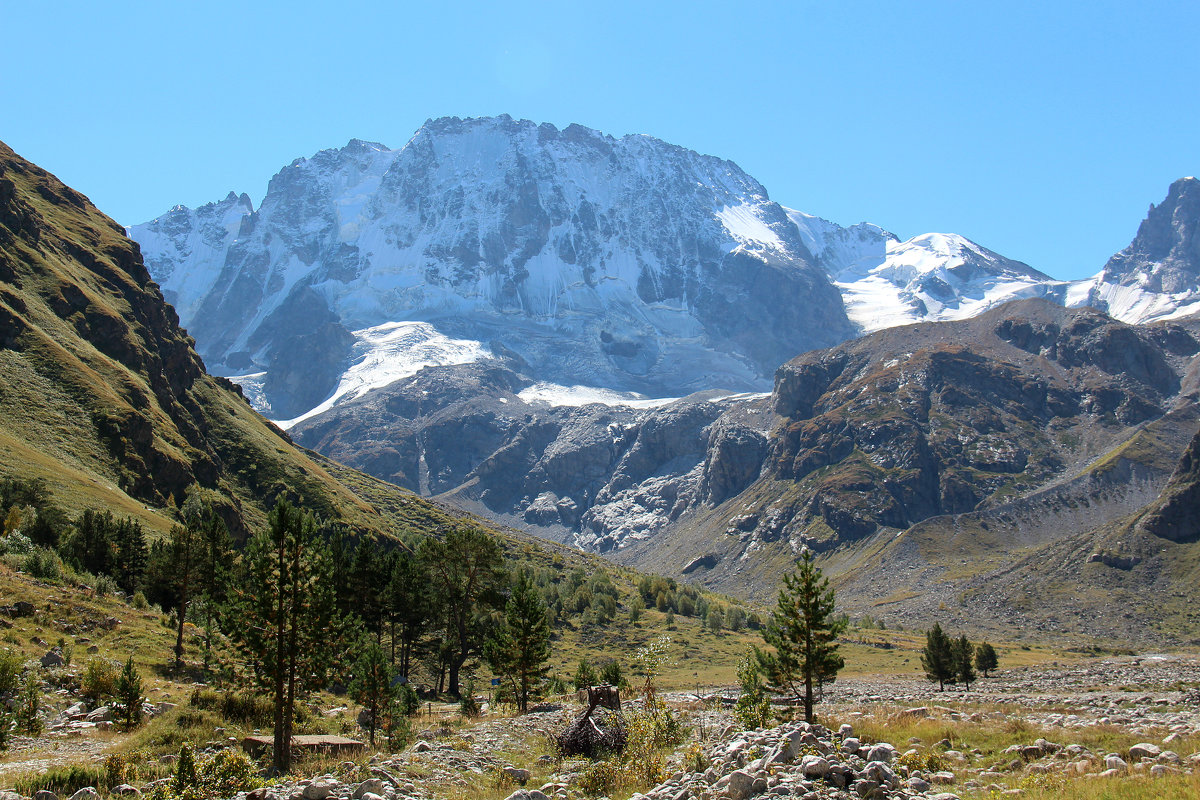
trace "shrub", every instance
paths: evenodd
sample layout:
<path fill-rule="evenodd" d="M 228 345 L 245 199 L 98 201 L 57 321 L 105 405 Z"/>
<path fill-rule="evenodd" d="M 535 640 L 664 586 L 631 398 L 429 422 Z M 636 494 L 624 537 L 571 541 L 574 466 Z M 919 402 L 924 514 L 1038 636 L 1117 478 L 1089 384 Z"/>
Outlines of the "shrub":
<path fill-rule="evenodd" d="M 481 712 L 480 706 L 474 695 L 474 687 L 473 682 L 468 682 L 464 688 L 460 700 L 460 713 L 465 717 L 478 717 Z"/>
<path fill-rule="evenodd" d="M 40 684 L 34 674 L 30 673 L 26 679 L 18 700 L 16 713 L 18 726 L 22 732 L 29 736 L 38 736 L 42 733 L 43 725 L 40 714 L 42 695 Z"/>
<path fill-rule="evenodd" d="M 149 608 L 149 604 L 145 595 L 140 589 L 131 597 L 131 605 L 138 610 L 146 610 Z"/>
<path fill-rule="evenodd" d="M 737 667 L 737 674 L 741 692 L 734 709 L 734 715 L 742 726 L 749 730 L 764 727 L 770 716 L 770 705 L 763 686 L 756 658 L 752 650 Z"/>
<path fill-rule="evenodd" d="M 62 574 L 62 564 L 57 554 L 48 549 L 38 547 L 33 549 L 26 558 L 24 569 L 31 577 L 41 580 L 54 581 L 58 580 Z"/>
<path fill-rule="evenodd" d="M 115 695 L 117 678 L 119 673 L 117 666 L 113 662 L 99 658 L 92 658 L 87 664 L 82 675 L 80 695 L 92 705 L 98 705 L 103 703 L 109 698 Z"/>
<path fill-rule="evenodd" d="M 0 555 L 8 554 L 19 555 L 26 555 L 30 553 L 34 550 L 34 546 L 32 542 L 28 537 L 21 533 L 10 533 L 0 539 Z"/>
<path fill-rule="evenodd" d="M 20 652 L 7 648 L 1 648 L 0 653 L 0 694 L 14 694 L 20 686 L 20 679 L 24 666 L 24 658 Z"/>
<path fill-rule="evenodd" d="M 101 597 L 111 595 L 117 588 L 115 581 L 109 575 L 101 575 L 96 578 L 93 586 L 93 590 L 96 596 Z"/>

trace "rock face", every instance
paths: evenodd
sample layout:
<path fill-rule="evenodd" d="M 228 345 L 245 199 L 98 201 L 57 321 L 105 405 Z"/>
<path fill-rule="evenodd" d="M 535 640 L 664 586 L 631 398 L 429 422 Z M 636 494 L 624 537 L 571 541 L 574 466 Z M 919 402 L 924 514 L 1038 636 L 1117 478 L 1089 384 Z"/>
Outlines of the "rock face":
<path fill-rule="evenodd" d="M 759 183 L 731 163 L 641 136 L 613 138 L 574 124 L 563 130 L 505 117 L 431 120 L 399 151 L 359 140 L 293 163 L 275 175 L 257 211 L 243 194 L 196 210 L 180 207 L 129 231 L 210 365 L 229 374 L 266 372 L 265 398 L 275 418 L 297 417 L 334 391 L 360 331 L 392 321 L 429 321 L 447 335 L 500 344 L 523 357 L 540 379 L 672 395 L 707 388 L 749 389 L 761 386 L 778 364 L 800 351 L 836 343 L 853 334 L 837 291 L 815 265 L 795 226 Z"/>
<path fill-rule="evenodd" d="M 1118 319 L 1137 322 L 1175 317 L 1200 311 L 1200 181 L 1192 176 L 1173 182 L 1164 201 L 1156 206 L 1152 205 L 1136 236 L 1129 246 L 1112 257 L 1096 277 L 1071 288 L 1068 301 L 1072 305 L 1089 305 L 1105 311 Z"/>
<path fill-rule="evenodd" d="M 766 400 L 706 393 L 647 409 L 620 404 L 550 405 L 539 397 L 537 383 L 505 364 L 490 360 L 464 365 L 432 367 L 299 424 L 292 431 L 299 442 L 377 476 L 426 494 L 449 495 L 461 503 L 480 505 L 488 514 L 538 529 L 546 536 L 603 552 L 652 536 L 696 504 L 717 502 L 742 490 L 757 477 L 766 448 L 769 412 Z"/>
<path fill-rule="evenodd" d="M 1186 543 L 1200 540 L 1200 434 L 1198 432 L 1180 458 L 1178 466 L 1162 496 L 1138 522 L 1138 529 L 1145 533 L 1175 542 Z"/>
<path fill-rule="evenodd" d="M 806 354 L 784 365 L 777 374 L 773 404 L 784 421 L 772 440 L 765 476 L 807 486 L 800 503 L 771 503 L 760 515 L 792 536 L 803 530 L 805 544 L 821 549 L 868 535 L 881 527 L 902 529 L 934 515 L 968 512 L 1002 494 L 1031 489 L 1059 476 L 1087 441 L 1120 440 L 1129 428 L 1162 416 L 1179 394 L 1188 360 L 1200 347 L 1192 332 L 1177 326 L 1134 328 L 1091 310 L 1065 310 L 1042 301 L 1022 301 L 967 321 L 884 331 L 827 351 Z"/>

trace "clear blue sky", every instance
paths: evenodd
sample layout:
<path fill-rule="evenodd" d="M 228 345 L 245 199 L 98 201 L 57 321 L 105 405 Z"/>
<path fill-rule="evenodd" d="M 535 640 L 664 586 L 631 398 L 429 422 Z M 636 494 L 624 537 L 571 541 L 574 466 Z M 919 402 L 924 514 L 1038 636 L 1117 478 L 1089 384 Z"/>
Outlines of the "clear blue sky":
<path fill-rule="evenodd" d="M 954 231 L 1062 279 L 1089 276 L 1131 239 L 1150 202 L 1161 202 L 1172 179 L 1200 173 L 1200 2 L 802 2 L 630 2 L 280 3 L 210 0 L 203 2 L 10 2 L 2 12 L 6 46 L 0 50 L 0 139 L 80 190 L 122 224 L 142 223 L 177 203 L 193 206 L 221 198 L 231 189 L 261 200 L 270 176 L 289 161 L 358 137 L 400 147 L 428 117 L 508 114 L 564 127 L 573 121 L 616 135 L 639 132 L 734 161 L 764 184 L 775 201 L 846 224 L 868 219 L 906 237 L 929 231 Z"/>

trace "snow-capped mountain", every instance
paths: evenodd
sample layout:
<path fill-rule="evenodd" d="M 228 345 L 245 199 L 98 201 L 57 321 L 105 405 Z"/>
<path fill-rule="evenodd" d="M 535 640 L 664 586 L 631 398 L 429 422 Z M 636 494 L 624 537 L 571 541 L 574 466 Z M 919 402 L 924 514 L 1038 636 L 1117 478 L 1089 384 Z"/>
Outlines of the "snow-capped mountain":
<path fill-rule="evenodd" d="M 181 207 L 129 231 L 211 368 L 227 375 L 254 375 L 264 406 L 276 419 L 302 415 L 346 388 L 341 379 L 372 360 L 382 325 L 404 322 L 426 322 L 437 337 L 477 343 L 491 354 L 517 361 L 536 379 L 665 397 L 713 387 L 739 391 L 767 389 L 776 366 L 801 351 L 835 344 L 855 334 L 839 296 L 782 207 L 770 200 L 764 187 L 733 164 L 643 136 L 614 138 L 574 124 L 564 129 L 501 117 L 482 119 L 445 118 L 428 122 L 398 151 L 362 140 L 294 162 L 274 176 L 257 211 L 243 194 L 193 210 Z"/>
<path fill-rule="evenodd" d="M 1101 271 L 1091 279 L 1072 286 L 1067 299 L 1068 306 L 1094 306 L 1125 322 L 1136 323 L 1180 317 L 1200 311 L 1200 181 L 1192 176 L 1175 181 L 1170 187 L 1166 199 L 1157 206 L 1152 205 L 1135 238 L 1129 246 L 1112 257 Z"/>
<path fill-rule="evenodd" d="M 916 322 L 955 320 L 972 317 L 1011 300 L 1030 297 L 1045 297 L 1061 302 L 1067 286 L 1020 262 L 1010 260 L 957 234 L 926 233 L 901 242 L 894 234 L 866 222 L 847 228 L 811 215 L 789 209 L 787 214 L 799 230 L 803 241 L 842 292 L 848 316 L 864 333 Z"/>

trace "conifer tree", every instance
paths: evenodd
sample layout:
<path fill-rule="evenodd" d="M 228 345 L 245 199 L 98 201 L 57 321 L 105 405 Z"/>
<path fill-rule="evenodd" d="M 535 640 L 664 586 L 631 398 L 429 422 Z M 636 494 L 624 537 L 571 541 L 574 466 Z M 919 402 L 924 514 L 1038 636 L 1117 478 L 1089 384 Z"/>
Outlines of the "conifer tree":
<path fill-rule="evenodd" d="M 550 627 L 547 609 L 541 595 L 523 571 L 518 575 L 511 594 L 506 604 L 503 622 L 494 629 L 484 648 L 485 657 L 493 672 L 508 679 L 512 684 L 519 712 L 526 713 L 531 689 L 546 673 L 550 650 Z"/>
<path fill-rule="evenodd" d="M 784 586 L 779 593 L 776 609 L 763 632 L 764 641 L 775 649 L 775 653 L 756 651 L 760 666 L 771 690 L 803 700 L 806 721 L 813 721 L 814 693 L 816 686 L 836 679 L 837 673 L 844 665 L 836 640 L 846 627 L 846 620 L 835 617 L 835 597 L 829 583 L 815 563 L 811 551 L 805 549 L 796 572 L 784 577 Z"/>
<path fill-rule="evenodd" d="M 976 679 L 976 675 L 973 665 L 975 650 L 965 635 L 961 635 L 952 645 L 953 665 L 956 681 L 963 683 L 969 692 L 970 683 Z"/>
<path fill-rule="evenodd" d="M 141 677 L 130 656 L 115 683 L 116 706 L 115 710 L 119 718 L 123 721 L 126 731 L 131 730 L 141 722 L 142 716 L 142 705 L 144 699 Z"/>
<path fill-rule="evenodd" d="M 145 537 L 140 524 L 132 519 L 128 518 L 116 523 L 114 537 L 117 557 L 114 566 L 114 577 L 118 586 L 127 594 L 132 595 L 139 587 L 147 567 L 148 553 Z"/>
<path fill-rule="evenodd" d="M 953 679 L 956 672 L 951 643 L 938 622 L 934 626 L 926 635 L 927 639 L 926 644 L 921 653 L 921 662 L 927 677 L 931 681 L 939 683 L 939 690 L 944 690 L 945 682 Z"/>
<path fill-rule="evenodd" d="M 433 612 L 429 588 L 430 576 L 421 561 L 410 552 L 399 551 L 393 559 L 387 587 L 386 612 L 391 632 L 393 663 L 398 663 L 399 674 L 408 677 L 411 673 L 413 655 L 419 641 L 430 622 Z"/>
<path fill-rule="evenodd" d="M 576 690 L 584 689 L 598 684 L 598 677 L 596 671 L 589 661 L 585 658 L 580 660 L 579 664 L 573 678 L 574 686 Z"/>
<path fill-rule="evenodd" d="M 273 767 L 280 775 L 290 768 L 290 746 L 296 701 L 325 685 L 334 657 L 345 650 L 344 642 L 348 630 L 346 621 L 337 614 L 330 579 L 330 559 L 327 546 L 317 535 L 315 518 L 281 499 L 268 517 L 268 529 L 253 536 L 244 551 L 242 574 L 237 584 L 231 587 L 227 629 L 253 666 L 254 680 L 271 693 L 274 709 Z"/>
<path fill-rule="evenodd" d="M 975 655 L 975 667 L 982 673 L 984 678 L 987 678 L 989 671 L 994 671 L 998 666 L 998 659 L 997 654 L 993 646 L 989 643 L 983 642 L 976 648 Z"/>
<path fill-rule="evenodd" d="M 353 671 L 353 678 L 348 688 L 352 696 L 365 709 L 370 745 L 374 749 L 376 733 L 395 700 L 396 693 L 393 685 L 394 671 L 381 646 L 377 643 L 369 643 L 354 664 Z"/>
<path fill-rule="evenodd" d="M 460 674 L 468 659 L 478 655 L 483 642 L 482 612 L 494 606 L 499 599 L 499 590 L 503 576 L 501 550 L 495 538 L 481 530 L 470 528 L 453 528 L 441 539 L 426 538 L 420 545 L 419 555 L 430 576 L 432 592 L 446 625 L 445 637 L 448 690 L 453 695 L 460 696 Z"/>

